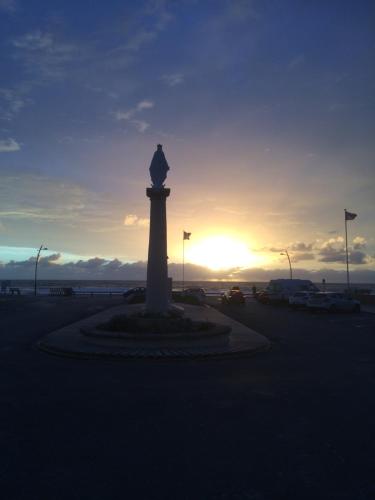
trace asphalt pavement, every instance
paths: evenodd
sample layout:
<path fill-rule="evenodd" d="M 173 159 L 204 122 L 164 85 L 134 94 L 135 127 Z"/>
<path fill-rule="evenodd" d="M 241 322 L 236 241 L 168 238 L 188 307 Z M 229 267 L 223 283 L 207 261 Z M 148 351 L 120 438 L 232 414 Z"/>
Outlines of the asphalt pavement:
<path fill-rule="evenodd" d="M 145 361 L 119 362 L 68 359 L 49 355 L 34 349 L 35 342 L 48 332 L 118 303 L 121 298 L 89 298 L 49 297 L 36 299 L 0 299 L 0 394 L 2 402 L 0 416 L 0 492 L 4 500 L 121 499 L 286 499 L 312 499 L 369 500 L 375 498 L 374 436 L 375 384 L 374 356 L 375 346 L 375 314 L 313 314 L 250 302 L 243 306 L 220 308 L 227 314 L 270 338 L 272 350 L 249 357 L 225 360 L 156 362 Z"/>

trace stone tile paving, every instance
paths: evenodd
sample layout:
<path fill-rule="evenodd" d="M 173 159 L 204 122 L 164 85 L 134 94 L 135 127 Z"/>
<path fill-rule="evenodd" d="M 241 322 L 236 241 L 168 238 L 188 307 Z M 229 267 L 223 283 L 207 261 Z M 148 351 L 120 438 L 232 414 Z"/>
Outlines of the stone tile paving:
<path fill-rule="evenodd" d="M 270 344 L 266 338 L 240 323 L 222 314 L 211 307 L 185 306 L 185 315 L 196 321 L 208 321 L 230 326 L 231 330 L 228 338 L 217 340 L 209 338 L 200 338 L 194 341 L 183 339 L 156 340 L 158 334 L 155 334 L 155 340 L 139 341 L 133 339 L 127 340 L 112 338 L 107 339 L 87 336 L 81 333 L 82 329 L 87 330 L 94 328 L 97 324 L 105 322 L 115 315 L 139 310 L 141 306 L 130 306 L 122 305 L 97 314 L 54 332 L 39 341 L 37 345 L 42 350 L 52 354 L 62 355 L 87 359 L 110 358 L 119 360 L 123 359 L 150 358 L 154 359 L 199 358 L 230 356 L 252 353 L 269 348 Z"/>

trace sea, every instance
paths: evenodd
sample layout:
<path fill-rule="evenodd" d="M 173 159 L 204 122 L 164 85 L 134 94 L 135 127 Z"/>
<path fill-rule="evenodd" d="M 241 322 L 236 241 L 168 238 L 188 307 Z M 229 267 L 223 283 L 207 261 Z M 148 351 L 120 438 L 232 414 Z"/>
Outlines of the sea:
<path fill-rule="evenodd" d="M 105 294 L 120 294 L 133 287 L 146 286 L 146 281 L 102 280 L 38 280 L 37 286 L 38 294 L 42 295 L 49 294 L 51 289 L 67 287 L 72 288 L 75 294 L 96 294 L 100 295 Z M 183 284 L 185 288 L 194 287 L 203 287 L 207 295 L 219 295 L 234 286 L 238 286 L 245 294 L 252 293 L 254 286 L 259 291 L 266 288 L 268 282 L 254 281 L 249 282 L 221 281 L 187 281 Z M 34 293 L 34 280 L 8 280 L 8 286 L 19 289 L 22 295 L 26 295 Z M 335 291 L 340 292 L 344 291 L 347 287 L 346 283 L 327 283 L 323 286 L 321 282 L 315 284 L 321 291 Z M 366 293 L 375 294 L 375 284 L 361 284 L 351 283 L 351 290 Z M 173 281 L 173 290 L 181 290 L 183 285 L 182 281 Z"/>

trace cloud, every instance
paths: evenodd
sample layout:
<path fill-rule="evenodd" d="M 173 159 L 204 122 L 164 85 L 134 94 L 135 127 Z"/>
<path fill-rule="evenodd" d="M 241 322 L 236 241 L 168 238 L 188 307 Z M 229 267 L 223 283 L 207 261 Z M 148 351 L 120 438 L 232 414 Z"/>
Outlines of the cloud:
<path fill-rule="evenodd" d="M 53 45 L 53 36 L 49 33 L 43 33 L 38 30 L 37 31 L 31 32 L 14 39 L 12 42 L 15 47 L 29 50 L 33 51 L 37 50 L 50 49 Z"/>
<path fill-rule="evenodd" d="M 184 83 L 184 75 L 181 73 L 172 73 L 170 74 L 163 74 L 161 78 L 168 86 L 173 87 L 180 84 Z"/>
<path fill-rule="evenodd" d="M 125 120 L 129 120 L 135 115 L 141 112 L 146 109 L 150 109 L 154 107 L 154 102 L 149 100 L 143 100 L 139 102 L 138 102 L 136 106 L 126 111 L 123 111 L 119 110 L 113 113 L 113 114 L 118 121 Z"/>
<path fill-rule="evenodd" d="M 319 261 L 333 263 L 333 262 L 342 263 L 346 261 L 346 256 L 343 238 L 340 236 L 335 238 L 331 238 L 327 241 L 323 243 L 318 253 L 319 257 Z"/>
<path fill-rule="evenodd" d="M 157 31 L 152 31 L 142 30 L 138 32 L 126 43 L 125 47 L 127 50 L 134 51 L 138 51 L 144 45 L 154 40 L 157 35 Z"/>
<path fill-rule="evenodd" d="M 106 65 L 112 69 L 122 69 L 128 66 L 137 59 L 137 55 L 143 48 L 156 40 L 173 18 L 168 9 L 170 2 L 161 0 L 146 1 L 146 5 L 134 11 L 133 15 L 129 15 L 126 19 L 124 33 L 125 40 L 109 50 L 103 59 Z M 151 26 L 146 29 L 145 26 Z"/>
<path fill-rule="evenodd" d="M 173 16 L 167 8 L 173 3 L 168 0 L 151 0 L 146 3 L 144 10 L 144 15 L 152 17 L 156 31 L 159 32 L 165 29 L 166 27 L 173 18 Z"/>
<path fill-rule="evenodd" d="M 313 243 L 307 244 L 303 242 L 295 242 L 297 243 L 293 243 L 290 247 L 287 248 L 290 249 L 292 251 L 296 251 L 300 252 L 307 251 L 311 251 L 313 247 Z"/>
<path fill-rule="evenodd" d="M 118 93 L 99 86 L 93 85 L 91 83 L 87 83 L 83 86 L 93 92 L 103 95 L 104 95 L 112 99 L 116 99 L 120 98 Z"/>
<path fill-rule="evenodd" d="M 75 140 L 72 136 L 64 136 L 60 138 L 59 137 L 58 142 L 61 144 L 72 144 L 76 141 Z"/>
<path fill-rule="evenodd" d="M 270 252 L 275 253 L 279 253 L 284 251 L 286 249 L 282 247 L 272 247 L 268 248 L 261 249 L 263 250 L 268 250 Z"/>
<path fill-rule="evenodd" d="M 305 59 L 304 55 L 301 55 L 294 57 L 289 63 L 288 65 L 289 69 L 293 69 L 297 66 L 298 66 L 302 65 L 305 61 Z"/>
<path fill-rule="evenodd" d="M 73 62 L 78 62 L 82 56 L 82 51 L 76 46 L 70 43 L 58 41 L 52 33 L 44 32 L 40 30 L 36 30 L 13 39 L 11 43 L 15 50 L 13 55 L 14 59 L 20 61 L 28 72 L 35 74 L 43 79 L 60 79 L 66 76 L 67 70 L 67 65 Z"/>
<path fill-rule="evenodd" d="M 28 104 L 32 101 L 23 95 L 26 91 L 22 91 L 8 88 L 0 88 L 0 117 L 1 119 L 10 121 Z"/>
<path fill-rule="evenodd" d="M 96 257 L 85 260 L 79 260 L 75 262 L 59 263 L 60 254 L 55 254 L 40 259 L 39 279 L 115 279 L 144 280 L 146 276 L 146 270 L 147 266 L 146 262 L 128 263 L 124 263 L 116 259 L 109 260 L 100 257 Z M 12 260 L 7 263 L 0 263 L 0 273 L 7 279 L 32 279 L 35 265 L 35 257 L 31 257 L 23 261 L 16 261 Z"/>
<path fill-rule="evenodd" d="M 238 217 L 245 216 L 249 213 L 248 210 L 240 209 L 233 207 L 235 206 L 229 206 L 221 205 L 219 206 L 215 206 L 214 209 L 216 211 L 231 215 L 238 216 Z"/>
<path fill-rule="evenodd" d="M 148 227 L 149 225 L 149 219 L 145 218 L 139 218 L 137 215 L 133 214 L 127 214 L 124 219 L 124 225 L 127 226 L 135 226 Z"/>
<path fill-rule="evenodd" d="M 104 139 L 104 135 L 100 135 L 91 137 L 86 137 L 72 136 L 66 135 L 68 136 L 63 136 L 57 139 L 57 141 L 61 144 L 68 144 L 66 145 L 84 143 L 88 144 L 92 144 L 100 142 Z"/>
<path fill-rule="evenodd" d="M 330 263 L 346 263 L 346 255 L 344 239 L 340 236 L 330 238 L 319 246 L 315 243 L 296 242 L 287 246 L 292 263 L 304 261 L 317 260 L 321 262 Z M 359 236 L 353 239 L 353 246 L 349 248 L 349 262 L 356 265 L 369 264 L 372 260 L 370 256 L 360 250 L 364 249 L 366 245 L 366 239 Z M 285 251 L 283 247 L 267 247 L 257 250 L 263 252 L 268 251 L 274 253 L 281 253 Z"/>
<path fill-rule="evenodd" d="M 60 260 L 61 256 L 61 254 L 59 253 L 55 253 L 45 256 L 41 256 L 39 260 L 39 264 L 38 265 L 43 267 L 43 266 L 51 263 L 55 263 Z M 35 259 L 35 257 L 31 257 L 31 259 Z"/>
<path fill-rule="evenodd" d="M 105 227 L 111 225 L 116 216 L 120 227 L 122 216 L 122 206 L 104 195 L 98 194 L 72 182 L 65 180 L 53 178 L 44 175 L 21 172 L 13 172 L 11 173 L 0 173 L 0 217 L 4 222 L 8 219 L 12 221 L 24 221 L 38 223 L 47 222 L 61 225 L 84 224 L 85 229 Z"/>
<path fill-rule="evenodd" d="M 15 152 L 20 150 L 21 148 L 20 144 L 14 139 L 13 138 L 10 138 L 6 139 L 0 140 L 0 153 L 9 152 Z"/>
<path fill-rule="evenodd" d="M 139 218 L 135 215 L 133 214 L 129 214 L 125 216 L 124 223 L 125 226 L 130 226 L 135 225 L 138 219 Z"/>
<path fill-rule="evenodd" d="M 303 242 L 296 242 L 289 245 L 287 248 L 292 262 L 296 263 L 301 261 L 314 260 L 316 255 L 312 252 L 313 248 L 313 244 L 311 243 L 307 244 Z M 274 247 L 264 248 L 259 251 L 268 251 L 274 253 L 281 253 L 285 252 L 285 247 Z"/>
<path fill-rule="evenodd" d="M 133 115 L 135 112 L 135 110 L 133 108 L 132 110 L 126 111 L 119 111 L 121 110 L 114 112 L 115 119 L 119 121 L 124 120 L 130 120 L 130 119 Z"/>
<path fill-rule="evenodd" d="M 364 248 L 365 248 L 367 243 L 365 238 L 360 236 L 358 236 L 353 239 L 353 248 L 356 250 L 360 250 Z"/>
<path fill-rule="evenodd" d="M 85 260 L 80 260 L 76 263 L 75 264 L 71 263 L 65 264 L 70 266 L 74 265 L 78 268 L 91 271 L 96 270 L 102 267 L 107 263 L 106 259 L 95 257 L 84 261 Z"/>
<path fill-rule="evenodd" d="M 352 264 L 359 265 L 366 264 L 370 263 L 371 260 L 369 256 L 368 256 L 363 252 L 359 250 L 354 250 L 356 251 L 351 251 L 349 254 L 349 262 Z"/>
<path fill-rule="evenodd" d="M 18 4 L 16 0 L 0 0 L 0 10 L 10 13 L 15 13 L 18 9 Z"/>
<path fill-rule="evenodd" d="M 319 261 L 330 263 L 346 263 L 346 252 L 343 238 L 339 236 L 335 238 L 330 238 L 328 241 L 324 242 L 318 252 L 319 257 Z M 359 265 L 367 264 L 371 261 L 370 257 L 360 250 L 366 247 L 366 240 L 362 237 L 357 236 L 353 241 L 353 248 L 348 248 L 349 260 L 350 264 Z"/>
<path fill-rule="evenodd" d="M 131 120 L 131 122 L 140 133 L 144 133 L 150 126 L 151 125 L 147 122 L 143 120 Z"/>
<path fill-rule="evenodd" d="M 137 109 L 138 111 L 142 111 L 144 109 L 149 109 L 154 107 L 154 102 L 149 100 L 142 100 L 144 101 L 140 101 L 137 105 Z"/>
<path fill-rule="evenodd" d="M 228 18 L 233 21 L 245 22 L 251 19 L 258 19 L 258 14 L 255 9 L 254 4 L 254 0 L 227 0 L 227 10 Z"/>
<path fill-rule="evenodd" d="M 123 120 L 129 122 L 138 132 L 143 133 L 151 126 L 147 121 L 139 119 L 132 118 L 145 110 L 150 109 L 154 107 L 154 102 L 150 100 L 143 100 L 138 102 L 136 106 L 127 111 L 123 111 L 119 110 L 113 113 L 113 114 L 117 121 L 121 121 Z"/>
<path fill-rule="evenodd" d="M 268 251 L 273 253 L 277 253 L 284 252 L 286 248 L 290 252 L 288 253 L 305 252 L 310 252 L 312 251 L 314 246 L 312 243 L 307 243 L 298 241 L 296 242 L 288 244 L 290 245 L 271 247 L 265 247 L 260 250 L 261 251 Z"/>
<path fill-rule="evenodd" d="M 60 254 L 56 253 L 45 257 L 41 257 L 39 279 L 79 279 L 86 280 L 90 279 L 121 280 L 146 280 L 147 263 L 143 261 L 131 263 L 125 263 L 117 259 L 105 259 L 101 257 L 96 257 L 85 260 L 81 259 L 74 262 L 60 263 Z M 267 282 L 271 279 L 289 277 L 289 269 L 265 269 L 261 268 L 233 269 L 214 271 L 201 266 L 185 263 L 185 276 L 188 281 L 230 280 L 245 281 L 249 283 L 256 282 Z M 16 261 L 12 260 L 6 263 L 0 263 L 0 271 L 3 279 L 32 279 L 35 263 L 35 257 L 22 261 Z M 346 277 L 346 271 L 327 268 L 312 271 L 302 268 L 294 268 L 294 276 L 298 279 L 309 279 L 317 283 L 321 282 L 323 278 L 329 283 L 345 283 Z M 365 270 L 352 270 L 351 275 L 351 283 L 375 283 L 375 270 Z M 178 263 L 170 263 L 168 267 L 170 276 L 175 280 L 180 281 L 182 272 L 182 265 Z"/>
<path fill-rule="evenodd" d="M 315 259 L 315 254 L 310 252 L 298 252 L 293 254 L 291 258 L 291 259 L 294 263 L 302 261 L 313 260 Z"/>

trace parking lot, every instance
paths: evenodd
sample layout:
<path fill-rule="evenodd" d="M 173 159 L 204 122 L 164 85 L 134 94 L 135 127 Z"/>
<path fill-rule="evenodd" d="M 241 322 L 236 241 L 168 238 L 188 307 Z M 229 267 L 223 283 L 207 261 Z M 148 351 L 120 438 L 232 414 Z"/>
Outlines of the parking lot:
<path fill-rule="evenodd" d="M 342 348 L 337 344 L 342 344 L 345 353 L 349 344 L 368 342 L 371 344 L 375 335 L 375 315 L 364 311 L 360 313 L 351 313 L 341 312 L 333 313 L 325 311 L 312 311 L 305 308 L 292 309 L 286 304 L 262 304 L 251 298 L 247 298 L 245 306 L 223 306 L 217 298 L 208 301 L 218 309 L 266 336 L 274 342 L 274 349 L 279 341 L 290 343 L 290 348 L 302 348 L 308 345 L 314 345 L 318 351 L 331 352 Z M 352 354 L 353 352 L 351 348 L 347 353 L 348 359 L 353 361 Z"/>
<path fill-rule="evenodd" d="M 222 311 L 268 337 L 273 344 L 270 351 L 243 358 L 224 360 L 168 362 L 117 362 L 82 361 L 51 356 L 37 351 L 33 345 L 46 332 L 113 304 L 110 299 L 53 297 L 33 303 L 8 302 L 0 317 L 0 393 L 3 407 L 0 413 L 1 440 L 0 489 L 4 499 L 98 499 L 207 499 L 298 500 L 302 499 L 372 500 L 375 496 L 374 444 L 375 380 L 375 314 L 311 314 L 305 311 L 290 311 L 287 307 L 269 306 L 248 299 L 245 306 L 224 307 Z"/>

